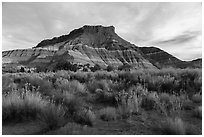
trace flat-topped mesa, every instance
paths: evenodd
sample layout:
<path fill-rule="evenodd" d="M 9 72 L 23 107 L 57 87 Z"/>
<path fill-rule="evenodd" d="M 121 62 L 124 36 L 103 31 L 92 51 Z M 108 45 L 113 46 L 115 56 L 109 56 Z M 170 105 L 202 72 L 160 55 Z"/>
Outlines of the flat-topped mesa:
<path fill-rule="evenodd" d="M 87 25 L 85 25 L 82 27 L 85 33 L 99 33 L 104 32 L 111 33 L 115 33 L 115 27 L 113 26 L 109 26 L 105 27 L 101 25 L 93 26 Z"/>
<path fill-rule="evenodd" d="M 98 35 L 94 37 L 100 37 L 100 38 L 104 36 L 107 37 L 109 37 L 113 35 L 118 35 L 115 32 L 115 27 L 113 26 L 109 26 L 105 27 L 101 25 L 92 26 L 88 25 L 84 25 L 83 27 L 76 29 L 75 29 L 68 34 L 67 35 L 63 35 L 58 37 L 55 37 L 51 39 L 47 39 L 42 41 L 35 47 L 32 48 L 38 48 L 42 47 L 40 48 L 50 45 L 54 45 L 54 44 L 66 41 L 73 40 L 76 38 L 77 38 L 82 35 L 92 34 L 93 35 L 97 34 Z M 88 36 L 87 35 L 85 39 L 88 39 L 86 38 L 90 36 Z M 86 44 L 88 44 L 90 46 L 87 42 Z"/>

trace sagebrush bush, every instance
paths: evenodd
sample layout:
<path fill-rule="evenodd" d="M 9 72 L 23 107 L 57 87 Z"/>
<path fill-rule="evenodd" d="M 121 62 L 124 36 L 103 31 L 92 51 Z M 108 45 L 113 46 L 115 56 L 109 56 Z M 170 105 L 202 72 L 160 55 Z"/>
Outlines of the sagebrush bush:
<path fill-rule="evenodd" d="M 202 103 L 202 95 L 199 93 L 193 95 L 191 100 L 196 103 Z"/>
<path fill-rule="evenodd" d="M 68 92 L 72 94 L 85 94 L 86 92 L 86 88 L 84 84 L 82 84 L 78 81 L 77 80 L 69 81 L 66 79 L 61 78 L 57 78 L 56 83 L 55 81 L 55 85 L 58 86 L 56 87 L 64 91 Z"/>
<path fill-rule="evenodd" d="M 70 82 L 69 85 L 69 90 L 68 88 L 69 92 L 76 94 L 85 94 L 86 92 L 86 88 L 84 84 L 82 84 L 76 80 L 74 80 Z"/>
<path fill-rule="evenodd" d="M 101 81 L 93 80 L 95 81 L 91 81 L 87 83 L 87 88 L 90 93 L 95 93 L 96 89 L 102 89 L 104 91 L 109 91 L 109 85 L 107 81 L 105 80 L 99 80 Z"/>
<path fill-rule="evenodd" d="M 75 135 L 81 133 L 83 129 L 83 126 L 79 124 L 71 122 L 68 123 L 64 126 L 59 128 L 59 129 L 54 130 L 44 133 L 47 135 Z"/>
<path fill-rule="evenodd" d="M 178 117 L 174 118 L 167 117 L 166 121 L 164 121 L 166 122 L 162 124 L 161 129 L 163 133 L 163 134 L 168 135 L 185 135 L 187 133 L 186 130 L 186 125 L 182 120 L 182 119 Z"/>
<path fill-rule="evenodd" d="M 77 97 L 74 95 L 67 92 L 64 92 L 63 95 L 63 106 L 64 106 L 66 110 L 66 115 L 69 116 L 67 117 L 72 116 L 76 113 L 81 109 L 83 108 L 83 104 L 84 106 L 85 104 L 81 98 Z"/>
<path fill-rule="evenodd" d="M 158 96 L 156 92 L 150 92 L 152 93 L 148 93 L 145 97 L 143 97 L 141 105 L 141 107 L 145 109 L 146 110 L 151 110 L 156 108 L 158 103 Z"/>
<path fill-rule="evenodd" d="M 187 110 L 193 110 L 195 107 L 192 101 L 188 99 L 184 101 L 182 107 L 182 109 Z"/>
<path fill-rule="evenodd" d="M 52 130 L 58 127 L 62 126 L 67 122 L 65 116 L 65 111 L 61 105 L 59 105 L 57 106 L 51 103 L 50 103 L 42 110 L 41 111 L 38 115 L 38 119 L 40 122 L 41 123 L 48 129 L 46 130 Z"/>
<path fill-rule="evenodd" d="M 42 111 L 40 110 L 44 110 L 49 102 L 45 100 L 43 100 L 41 94 L 38 92 L 25 91 L 19 90 L 21 91 L 18 90 L 14 91 L 13 91 L 7 95 L 3 95 L 2 100 L 2 113 L 3 121 L 18 120 L 16 121 L 21 120 L 36 119 L 37 115 Z"/>
<path fill-rule="evenodd" d="M 30 90 L 32 87 L 33 86 L 37 88 L 39 88 L 39 92 L 42 94 L 47 95 L 49 95 L 49 92 L 52 88 L 52 83 L 47 80 L 45 80 L 40 77 L 36 76 L 31 76 L 33 77 L 30 76 L 26 77 L 26 79 L 27 83 L 30 83 Z M 21 83 L 24 85 L 27 84 L 25 83 Z"/>
<path fill-rule="evenodd" d="M 61 70 L 59 71 L 57 71 L 54 76 L 56 78 L 60 78 L 61 77 L 65 79 L 70 80 L 70 72 L 69 71 Z"/>
<path fill-rule="evenodd" d="M 135 114 L 139 113 L 139 110 L 141 106 L 143 97 L 146 96 L 147 92 L 148 91 L 144 88 L 143 88 L 139 85 L 131 87 L 127 90 L 128 91 L 123 90 L 117 93 L 115 99 L 116 97 L 116 99 L 118 103 L 118 112 L 122 118 L 126 118 L 130 116 L 135 113 Z"/>
<path fill-rule="evenodd" d="M 175 96 L 173 93 L 173 95 L 169 95 L 165 93 L 162 93 L 160 96 L 161 101 L 160 99 L 159 103 L 157 103 L 157 109 L 161 111 L 161 112 L 167 116 L 175 116 L 180 115 L 180 112 L 183 106 L 183 101 L 184 103 L 183 97 L 179 96 Z"/>
<path fill-rule="evenodd" d="M 194 116 L 199 118 L 202 119 L 202 106 L 200 106 L 195 109 L 194 110 L 193 114 Z"/>
<path fill-rule="evenodd" d="M 93 124 L 96 118 L 95 114 L 89 109 L 86 109 L 84 108 L 76 112 L 73 118 L 74 118 L 74 121 L 80 124 L 84 125 L 93 126 Z"/>
<path fill-rule="evenodd" d="M 104 91 L 101 89 L 96 89 L 95 93 L 95 97 L 94 101 L 98 103 L 100 103 L 112 105 L 117 105 L 117 103 L 115 97 L 115 96 L 112 92 Z"/>
<path fill-rule="evenodd" d="M 117 112 L 116 108 L 112 107 L 108 107 L 104 108 L 100 110 L 99 111 L 99 116 L 102 120 L 107 121 L 116 120 L 117 116 Z"/>

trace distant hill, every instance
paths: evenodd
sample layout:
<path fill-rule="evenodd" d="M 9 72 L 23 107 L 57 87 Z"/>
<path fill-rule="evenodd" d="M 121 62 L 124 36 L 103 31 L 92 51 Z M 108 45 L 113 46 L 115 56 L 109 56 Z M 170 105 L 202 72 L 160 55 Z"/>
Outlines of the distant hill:
<path fill-rule="evenodd" d="M 139 47 L 139 48 L 144 55 L 143 56 L 147 59 L 155 66 L 158 68 L 166 68 L 170 67 L 179 68 L 202 68 L 202 59 L 198 59 L 190 61 L 183 61 L 164 51 L 158 48 L 154 47 Z"/>

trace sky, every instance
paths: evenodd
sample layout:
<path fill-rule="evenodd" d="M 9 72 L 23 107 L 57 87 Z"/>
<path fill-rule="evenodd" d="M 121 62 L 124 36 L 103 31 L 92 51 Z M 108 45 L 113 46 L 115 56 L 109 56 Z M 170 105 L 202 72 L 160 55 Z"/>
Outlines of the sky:
<path fill-rule="evenodd" d="M 8 2 L 10 3 L 3 2 L 2 9 L 2 50 L 30 48 L 35 46 L 44 39 L 51 38 L 67 34 L 74 29 L 79 28 L 85 25 L 93 25 L 114 26 L 117 34 L 126 40 L 138 46 L 154 46 L 160 48 L 182 60 L 190 60 L 202 57 L 202 3 L 198 2 L 194 3 L 190 2 L 186 3 L 155 3 L 137 3 L 139 2 L 131 3 L 86 3 L 61 3 L 63 2 L 55 3 L 42 2 L 34 3 L 21 3 L 23 2 L 16 3 Z"/>

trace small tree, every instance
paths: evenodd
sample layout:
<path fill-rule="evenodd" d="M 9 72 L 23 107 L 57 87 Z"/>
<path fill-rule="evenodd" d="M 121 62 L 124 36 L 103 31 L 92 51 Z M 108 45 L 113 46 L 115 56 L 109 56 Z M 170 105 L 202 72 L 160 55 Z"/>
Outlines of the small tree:
<path fill-rule="evenodd" d="M 133 67 L 132 66 L 126 63 L 125 63 L 117 68 L 119 69 L 117 70 L 129 70 Z"/>
<path fill-rule="evenodd" d="M 100 70 L 101 70 L 101 69 L 100 65 L 96 64 L 95 65 L 95 66 L 91 68 L 90 68 L 92 72 L 94 72 Z"/>
<path fill-rule="evenodd" d="M 114 67 L 109 65 L 108 65 L 106 69 L 108 72 L 115 70 L 114 69 Z"/>
<path fill-rule="evenodd" d="M 78 67 L 77 68 L 77 64 L 73 64 L 69 62 L 60 62 L 55 66 L 55 70 L 64 70 L 77 71 Z"/>
<path fill-rule="evenodd" d="M 21 67 L 20 72 L 25 72 L 25 71 L 24 67 Z"/>
<path fill-rule="evenodd" d="M 87 68 L 83 68 L 84 73 L 85 72 L 88 72 L 88 69 Z"/>

